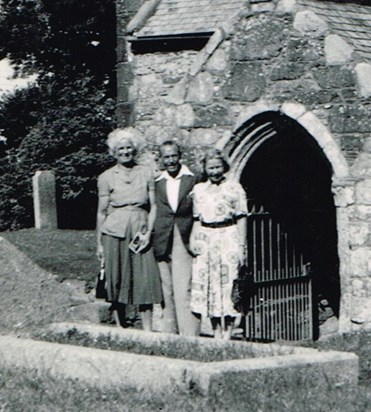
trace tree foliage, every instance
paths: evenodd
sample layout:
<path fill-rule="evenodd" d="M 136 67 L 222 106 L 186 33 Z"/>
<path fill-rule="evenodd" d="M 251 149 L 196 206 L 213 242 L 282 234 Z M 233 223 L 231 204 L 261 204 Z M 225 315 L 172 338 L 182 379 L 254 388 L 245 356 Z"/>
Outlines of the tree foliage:
<path fill-rule="evenodd" d="M 14 65 L 18 74 L 38 73 L 37 82 L 28 88 L 16 91 L 13 95 L 4 96 L 0 102 L 0 132 L 7 139 L 0 152 L 0 230 L 31 226 L 33 222 L 32 191 L 32 177 L 35 171 L 46 169 L 55 171 L 57 179 L 58 207 L 61 227 L 90 227 L 94 226 L 96 177 L 110 161 L 106 155 L 105 138 L 114 125 L 113 115 L 115 90 L 115 23 L 114 0 L 2 0 L 0 12 L 0 58 L 8 57 Z"/>

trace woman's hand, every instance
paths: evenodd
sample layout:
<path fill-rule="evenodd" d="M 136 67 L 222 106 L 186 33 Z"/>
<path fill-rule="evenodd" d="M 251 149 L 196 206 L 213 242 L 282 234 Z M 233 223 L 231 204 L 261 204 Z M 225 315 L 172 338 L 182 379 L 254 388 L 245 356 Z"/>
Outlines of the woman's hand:
<path fill-rule="evenodd" d="M 242 266 L 246 264 L 247 256 L 247 246 L 244 244 L 240 244 L 239 246 L 238 257 L 240 266 Z"/>
<path fill-rule="evenodd" d="M 197 233 L 199 232 L 200 227 L 200 223 L 199 221 L 195 221 L 190 235 L 189 244 L 189 249 L 193 256 L 198 256 L 200 253 L 200 249 L 198 243 L 197 237 Z"/>
<path fill-rule="evenodd" d="M 97 247 L 96 255 L 99 260 L 102 261 L 103 259 L 104 254 L 103 253 L 103 246 L 102 244 L 98 244 Z"/>
<path fill-rule="evenodd" d="M 200 255 L 200 245 L 199 240 L 198 240 L 196 235 L 193 233 L 192 235 L 191 233 L 189 244 L 189 249 L 194 257 Z"/>
<path fill-rule="evenodd" d="M 151 234 L 151 232 L 149 231 L 144 232 L 146 233 L 141 233 L 140 235 L 141 241 L 141 245 L 138 251 L 139 252 L 145 249 L 146 249 L 150 242 Z"/>

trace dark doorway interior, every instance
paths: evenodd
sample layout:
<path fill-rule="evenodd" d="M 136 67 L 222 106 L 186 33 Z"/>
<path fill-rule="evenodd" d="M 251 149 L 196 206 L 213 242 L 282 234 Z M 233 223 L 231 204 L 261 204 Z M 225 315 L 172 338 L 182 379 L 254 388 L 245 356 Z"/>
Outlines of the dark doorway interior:
<path fill-rule="evenodd" d="M 255 151 L 249 160 L 241 176 L 241 182 L 246 189 L 248 198 L 264 205 L 264 209 L 268 211 L 280 222 L 303 253 L 306 261 L 310 263 L 313 280 L 313 318 L 316 323 L 314 333 L 315 339 L 318 334 L 319 307 L 326 302 L 337 317 L 339 313 L 340 283 L 339 278 L 339 263 L 337 249 L 336 211 L 331 190 L 331 166 L 316 141 L 299 124 L 283 115 L 275 113 L 267 113 L 253 119 L 256 126 L 263 124 L 269 121 L 276 134 L 260 145 Z"/>

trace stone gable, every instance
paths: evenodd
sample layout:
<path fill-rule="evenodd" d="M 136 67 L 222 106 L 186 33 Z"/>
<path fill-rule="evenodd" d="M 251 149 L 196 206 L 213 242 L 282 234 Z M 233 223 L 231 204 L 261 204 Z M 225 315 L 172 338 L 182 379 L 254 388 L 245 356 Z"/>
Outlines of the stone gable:
<path fill-rule="evenodd" d="M 340 3 L 309 0 L 235 1 L 233 10 L 228 7 L 233 1 L 205 0 L 166 0 L 159 4 L 154 15 L 133 35 L 152 42 L 153 37 L 210 32 L 210 38 L 201 50 L 192 49 L 173 51 L 151 52 L 149 47 L 143 54 L 129 53 L 130 58 L 118 63 L 118 120 L 121 125 L 133 124 L 146 135 L 150 148 L 154 148 L 166 139 L 176 139 L 184 148 L 184 160 L 193 168 L 199 154 L 205 147 L 216 146 L 222 149 L 230 159 L 234 178 L 240 179 L 260 143 L 273 139 L 281 133 L 277 124 L 283 118 L 282 126 L 295 123 L 305 136 L 309 135 L 331 169 L 328 191 L 336 207 L 337 248 L 341 293 L 339 330 L 343 331 L 359 328 L 352 319 L 363 319 L 363 309 L 371 298 L 371 205 L 370 201 L 371 173 L 370 159 L 371 149 L 371 66 L 370 62 L 371 38 L 371 7 L 354 3 Z M 224 11 L 212 20 L 211 15 L 218 10 Z M 371 328 L 371 317 L 364 324 Z M 227 22 L 228 32 L 222 27 Z M 133 37 L 127 39 L 129 47 Z"/>

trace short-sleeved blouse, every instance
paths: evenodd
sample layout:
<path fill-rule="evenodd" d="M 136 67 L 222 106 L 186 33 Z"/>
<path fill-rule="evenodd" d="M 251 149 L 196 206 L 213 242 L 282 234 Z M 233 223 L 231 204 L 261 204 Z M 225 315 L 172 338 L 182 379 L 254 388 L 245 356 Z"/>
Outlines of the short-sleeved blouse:
<path fill-rule="evenodd" d="M 153 175 L 150 169 L 143 165 L 136 165 L 130 169 L 125 169 L 119 165 L 116 165 L 101 174 L 98 178 L 98 193 L 99 197 L 108 196 L 109 200 L 108 203 L 107 216 L 102 226 L 101 231 L 112 236 L 125 237 L 127 227 L 133 219 L 133 213 L 128 213 L 129 209 L 124 206 L 133 206 L 139 215 L 135 218 L 143 220 L 143 214 L 147 212 L 142 207 L 147 205 L 149 201 L 149 192 L 154 189 L 154 180 Z"/>
<path fill-rule="evenodd" d="M 194 210 L 194 217 L 204 222 L 209 223 L 222 222 L 226 220 L 235 219 L 247 215 L 247 209 L 246 194 L 242 186 L 237 182 L 226 180 L 219 184 L 213 184 L 209 181 L 195 185 L 192 193 Z"/>

